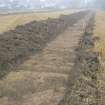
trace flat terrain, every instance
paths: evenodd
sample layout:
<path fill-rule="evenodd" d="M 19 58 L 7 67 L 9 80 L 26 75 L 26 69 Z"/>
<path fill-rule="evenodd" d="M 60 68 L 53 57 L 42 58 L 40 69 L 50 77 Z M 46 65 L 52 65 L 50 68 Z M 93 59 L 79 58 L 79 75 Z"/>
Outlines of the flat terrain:
<path fill-rule="evenodd" d="M 13 29 L 17 26 L 19 25 L 23 25 L 30 22 L 34 20 L 38 21 L 41 20 L 46 20 L 48 18 L 56 18 L 60 16 L 62 14 L 66 14 L 64 15 L 69 14 L 79 11 L 80 10 L 65 10 L 63 11 L 57 11 L 53 12 L 55 11 L 47 12 L 42 13 L 44 12 L 39 13 L 41 12 L 35 13 L 25 13 L 15 14 L 11 15 L 13 14 L 8 15 L 0 16 L 0 33 Z"/>
<path fill-rule="evenodd" d="M 99 71 L 101 72 L 97 73 L 98 81 L 97 79 L 98 92 L 99 96 L 98 101 L 99 104 L 104 105 L 105 105 L 105 11 L 100 11 L 96 13 L 95 21 L 95 25 L 93 33 L 95 38 L 96 37 L 99 39 L 95 42 L 95 46 L 94 51 L 98 53 L 99 57 L 100 65 Z"/>
<path fill-rule="evenodd" d="M 83 12 L 65 10 L 63 11 L 59 11 L 47 13 L 46 12 L 42 13 L 33 13 L 15 14 L 0 16 L 0 67 L 0 105 L 105 105 L 105 11 L 97 11 L 96 13 L 91 11 L 81 11 Z"/>
<path fill-rule="evenodd" d="M 87 24 L 90 17 L 89 15 L 86 16 L 78 20 L 74 25 L 70 26 L 62 33 L 58 35 L 55 39 L 48 43 L 44 49 L 39 53 L 37 54 L 32 56 L 22 64 L 17 67 L 16 71 L 12 71 L 1 80 L 0 81 L 0 97 L 1 95 L 0 101 L 0 105 L 58 105 L 64 96 L 66 91 L 69 74 L 71 74 L 72 67 L 74 66 L 75 56 L 76 58 L 75 49 L 78 45 L 79 41 L 83 34 Z M 72 77 L 71 80 L 73 79 Z"/>
<path fill-rule="evenodd" d="M 96 13 L 91 11 L 87 11 L 77 12 L 80 10 L 63 10 L 65 11 L 30 13 L 23 13 L 4 15 L 0 15 L 0 105 L 105 105 L 105 11 L 96 11 Z"/>

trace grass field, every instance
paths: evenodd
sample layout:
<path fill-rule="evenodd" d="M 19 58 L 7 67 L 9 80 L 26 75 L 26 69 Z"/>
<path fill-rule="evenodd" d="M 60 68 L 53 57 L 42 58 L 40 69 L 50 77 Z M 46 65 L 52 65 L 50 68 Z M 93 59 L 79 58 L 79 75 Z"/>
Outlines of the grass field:
<path fill-rule="evenodd" d="M 39 20 L 46 20 L 48 18 L 56 18 L 60 16 L 58 15 L 65 14 L 65 15 L 68 14 L 78 11 L 79 10 L 65 10 L 63 11 L 57 11 L 53 12 L 55 11 L 49 12 L 43 12 L 39 13 L 41 12 L 35 13 L 25 13 L 15 14 L 11 15 L 13 14 L 2 16 L 0 16 L 0 33 L 3 32 L 13 29 L 18 25 L 23 25 L 30 22 L 34 20 L 38 21 Z"/>
<path fill-rule="evenodd" d="M 95 46 L 95 50 L 100 53 L 101 53 L 101 55 L 105 60 L 105 12 L 99 12 L 97 13 L 96 14 L 95 23 L 94 32 L 94 36 L 99 37 L 100 40 L 96 42 Z"/>
<path fill-rule="evenodd" d="M 97 51 L 99 58 L 100 65 L 99 72 L 97 74 L 97 84 L 98 90 L 100 94 L 100 98 L 97 100 L 99 100 L 98 103 L 104 105 L 105 105 L 105 97 L 104 93 L 105 95 L 104 89 L 105 91 L 105 11 L 101 11 L 96 13 L 95 21 L 94 32 L 93 32 L 95 37 L 98 37 L 99 41 L 98 39 L 95 43 L 95 48 L 94 49 L 96 53 Z"/>

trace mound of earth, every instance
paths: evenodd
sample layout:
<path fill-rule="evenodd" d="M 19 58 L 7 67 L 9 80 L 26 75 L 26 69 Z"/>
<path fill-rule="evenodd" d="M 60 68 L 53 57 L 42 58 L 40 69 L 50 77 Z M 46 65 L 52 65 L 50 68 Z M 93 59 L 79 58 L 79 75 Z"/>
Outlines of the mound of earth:
<path fill-rule="evenodd" d="M 47 43 L 55 38 L 69 26 L 73 25 L 73 24 L 87 14 L 86 10 L 84 13 L 83 11 L 81 12 L 76 13 L 69 15 L 63 15 L 56 19 L 50 19 L 50 18 L 46 20 L 40 21 L 33 21 L 30 23 L 26 24 L 23 26 L 17 26 L 15 30 L 11 30 L 2 34 L 0 34 L 0 77 L 2 77 L 8 69 L 14 69 L 15 66 L 19 64 L 25 59 L 29 57 L 29 55 L 34 54 L 38 51 L 39 51 L 46 46 Z"/>

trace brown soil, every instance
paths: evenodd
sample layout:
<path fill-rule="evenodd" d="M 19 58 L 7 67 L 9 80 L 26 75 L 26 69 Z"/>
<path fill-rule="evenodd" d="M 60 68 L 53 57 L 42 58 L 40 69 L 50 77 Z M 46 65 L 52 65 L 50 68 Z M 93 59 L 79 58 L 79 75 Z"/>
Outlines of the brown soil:
<path fill-rule="evenodd" d="M 53 40 L 62 32 L 68 27 L 72 25 L 77 22 L 77 21 L 85 16 L 88 12 L 78 12 L 80 13 L 76 13 L 69 15 L 62 15 L 60 18 L 56 19 L 50 19 L 42 21 L 36 22 L 38 21 L 34 21 L 30 23 L 26 24 L 23 26 L 17 26 L 15 30 L 11 30 L 11 31 L 0 34 L 0 72 L 0 77 L 5 76 L 3 75 L 8 72 L 6 71 L 9 69 L 14 69 L 15 66 L 22 63 L 23 60 L 24 62 L 24 59 L 29 57 L 30 55 L 34 53 L 34 54 L 44 48 L 49 41 Z"/>
<path fill-rule="evenodd" d="M 72 76 L 73 72 L 71 72 L 71 71 L 74 66 L 76 57 L 75 48 L 78 46 L 79 40 L 84 32 L 85 29 L 90 17 L 91 17 L 91 14 L 86 16 L 85 18 L 81 18 L 88 12 L 82 13 L 84 14 L 79 13 L 79 17 L 78 14 L 73 14 L 73 17 L 61 16 L 61 18 L 65 18 L 64 20 L 66 24 L 66 29 L 63 33 L 58 36 L 55 35 L 56 25 L 54 25 L 53 29 L 51 28 L 53 31 L 48 31 L 53 33 L 49 35 L 53 35 L 54 32 L 53 40 L 52 40 L 52 36 L 49 37 L 52 41 L 49 43 L 42 49 L 42 51 L 34 56 L 30 56 L 29 59 L 24 62 L 24 63 L 17 67 L 16 71 L 12 71 L 4 78 L 0 81 L 0 104 L 5 105 L 58 105 L 59 103 L 65 95 L 67 91 L 68 78 L 69 80 L 70 78 L 70 83 L 74 82 L 73 79 L 77 79 Z M 60 25 L 59 31 L 61 31 L 63 28 L 62 32 L 65 28 L 65 26 Z M 56 21 L 51 19 L 52 20 L 48 20 L 52 24 Z M 26 35 L 26 39 L 28 37 L 27 34 L 23 34 Z M 45 42 L 40 45 L 45 45 Z M 63 105 L 67 105 L 62 103 L 61 103 Z M 76 69 L 73 70 L 76 72 Z M 42 31 L 43 33 L 43 29 L 42 27 Z M 79 20 L 78 22 L 76 21 Z M 50 21 L 55 21 L 53 22 Z M 41 24 L 43 27 L 42 23 Z M 73 25 L 72 27 L 70 26 Z M 48 41 L 48 36 L 47 39 Z M 30 47 L 33 48 L 35 47 Z"/>
<path fill-rule="evenodd" d="M 79 45 L 76 51 L 77 56 L 75 60 L 75 64 L 73 68 L 72 69 L 71 74 L 69 76 L 69 80 L 67 84 L 67 90 L 64 97 L 60 103 L 58 104 L 61 105 L 100 105 L 99 98 L 100 100 L 100 93 L 98 87 L 98 77 L 100 64 L 99 62 L 98 55 L 93 49 L 94 49 L 94 42 L 99 39 L 98 37 L 94 37 L 92 36 L 93 34 L 94 20 L 94 14 L 93 16 L 91 15 L 92 17 L 90 18 L 85 30 L 85 31 L 79 43 Z M 71 82 L 71 78 L 73 78 L 73 79 Z"/>

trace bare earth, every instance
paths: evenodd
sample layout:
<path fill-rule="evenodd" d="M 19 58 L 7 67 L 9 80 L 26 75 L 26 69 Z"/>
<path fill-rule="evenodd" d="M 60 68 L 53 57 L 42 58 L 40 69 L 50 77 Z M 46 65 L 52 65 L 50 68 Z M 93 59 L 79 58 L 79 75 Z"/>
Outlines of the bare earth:
<path fill-rule="evenodd" d="M 8 86 L 9 84 L 9 92 L 12 94 L 7 93 L 8 98 L 6 97 L 1 98 L 0 101 L 0 105 L 58 105 L 58 104 L 63 97 L 65 93 L 66 89 L 66 82 L 67 84 L 69 74 L 74 64 L 75 56 L 75 49 L 78 44 L 79 40 L 83 33 L 86 25 L 86 21 L 88 17 L 85 17 L 85 18 L 81 20 L 72 27 L 69 27 L 65 32 L 61 34 L 53 41 L 48 44 L 40 53 L 30 57 L 30 59 L 26 61 L 17 68 L 17 72 L 13 72 L 9 73 L 5 79 L 1 81 L 0 82 L 1 84 L 5 84 L 5 86 Z M 13 76 L 15 78 L 12 80 Z"/>
<path fill-rule="evenodd" d="M 75 12 L 79 12 L 81 10 L 63 10 L 65 11 L 60 11 L 50 12 L 46 12 L 42 13 L 44 12 L 40 13 L 41 12 L 37 13 L 28 13 L 24 14 L 26 13 L 14 14 L 7 15 L 1 16 L 0 14 L 0 33 L 2 33 L 9 30 L 14 29 L 15 29 L 15 27 L 19 25 L 23 25 L 27 23 L 29 23 L 35 20 L 37 21 L 49 19 L 47 18 L 58 18 L 62 13 L 62 15 L 65 14 L 63 15 L 71 14 Z"/>

